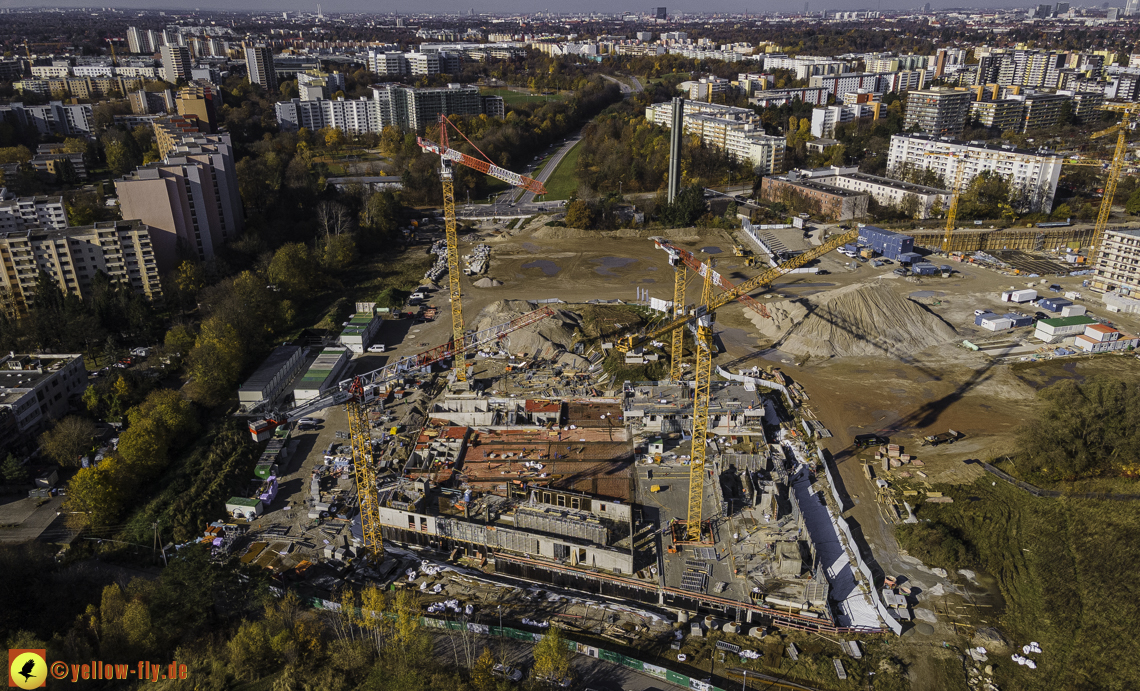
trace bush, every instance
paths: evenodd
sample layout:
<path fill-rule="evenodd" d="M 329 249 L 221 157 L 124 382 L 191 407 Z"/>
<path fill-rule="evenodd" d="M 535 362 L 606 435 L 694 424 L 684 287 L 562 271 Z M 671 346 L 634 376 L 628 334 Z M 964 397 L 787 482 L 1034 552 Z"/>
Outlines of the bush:
<path fill-rule="evenodd" d="M 896 536 L 900 544 L 913 556 L 930 565 L 948 569 L 954 569 L 971 564 L 973 560 L 972 552 L 955 529 L 940 522 L 931 523 L 905 524 L 897 527 Z"/>

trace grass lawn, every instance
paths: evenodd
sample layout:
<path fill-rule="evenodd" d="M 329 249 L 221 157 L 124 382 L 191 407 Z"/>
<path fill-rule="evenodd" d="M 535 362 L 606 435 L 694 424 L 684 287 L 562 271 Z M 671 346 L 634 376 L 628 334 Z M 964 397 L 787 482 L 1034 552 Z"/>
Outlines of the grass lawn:
<path fill-rule="evenodd" d="M 943 526 L 967 547 L 966 569 L 976 564 L 996 578 L 1005 601 L 1005 610 L 995 621 L 1014 647 L 1038 640 L 1044 653 L 1031 656 L 1038 664 L 1037 671 L 1019 666 L 1004 655 L 994 662 L 995 680 L 1001 688 L 1028 690 L 1072 688 L 1126 689 L 1140 688 L 1140 668 L 1133 662 L 1140 657 L 1140 640 L 1133 634 L 1140 617 L 1140 602 L 1135 596 L 1140 584 L 1135 565 L 1140 562 L 1140 543 L 1134 537 L 1140 529 L 1140 506 L 1137 502 L 1039 498 L 988 475 L 971 486 L 936 487 L 955 500 L 953 504 L 920 504 L 917 517 L 931 521 L 912 528 Z M 905 538 L 900 542 L 915 556 L 928 558 L 931 566 L 955 567 L 953 563 L 939 563 L 938 539 L 917 542 Z"/>
<path fill-rule="evenodd" d="M 481 95 L 490 96 L 498 96 L 502 97 L 507 105 L 517 106 L 528 103 L 535 103 L 546 99 L 561 100 L 565 95 L 556 92 L 548 96 L 546 96 L 536 93 L 520 92 L 515 90 L 504 88 L 488 88 L 484 87 L 480 89 Z"/>
<path fill-rule="evenodd" d="M 545 200 L 568 200 L 572 194 L 577 191 L 578 185 L 576 174 L 577 163 L 581 152 L 581 141 L 567 153 L 546 183 L 547 193 Z"/>

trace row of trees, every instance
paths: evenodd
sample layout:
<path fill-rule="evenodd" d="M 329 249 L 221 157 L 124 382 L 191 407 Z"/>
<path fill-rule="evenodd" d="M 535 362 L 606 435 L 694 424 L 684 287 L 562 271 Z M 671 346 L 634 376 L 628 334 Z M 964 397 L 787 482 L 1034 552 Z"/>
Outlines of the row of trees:
<path fill-rule="evenodd" d="M 470 142 L 451 138 L 451 147 L 481 158 L 480 152 L 502 167 L 520 172 L 533 155 L 568 135 L 606 107 L 622 99 L 619 87 L 598 77 L 579 77 L 574 81 L 575 91 L 572 97 L 512 107 L 504 119 L 470 116 L 452 119 Z M 438 157 L 421 153 L 414 145 L 414 138 L 406 135 L 401 142 L 394 132 L 385 132 L 382 140 L 386 153 L 396 156 L 396 165 L 404 169 L 404 199 L 407 204 L 441 204 L 441 190 L 438 180 Z M 491 181 L 482 173 L 458 165 L 455 170 L 455 187 L 458 193 L 468 189 L 476 196 L 483 196 Z M 438 141 L 438 126 L 428 127 L 426 138 Z"/>
<path fill-rule="evenodd" d="M 89 578 L 61 592 L 58 583 L 66 577 L 43 549 L 30 545 L 0 548 L 0 565 L 9 566 L 0 594 L 14 598 L 0 614 L 9 646 L 47 649 L 49 658 L 71 660 L 174 659 L 188 667 L 186 680 L 165 680 L 171 688 L 218 691 L 272 677 L 272 689 L 412 691 L 505 691 L 514 685 L 492 673 L 497 657 L 467 632 L 449 632 L 453 654 L 437 658 L 434 633 L 422 625 L 422 606 L 418 594 L 406 589 L 391 593 L 375 584 L 354 590 L 346 585 L 335 597 L 339 608 L 314 612 L 291 590 L 278 597 L 269 593 L 264 570 L 212 562 L 205 547 L 190 547 L 179 552 L 157 578 L 137 578 L 101 586 Z M 533 649 L 532 677 L 569 675 L 569 654 L 561 631 L 553 626 Z M 48 604 L 36 604 L 51 588 L 55 591 Z M 52 621 L 30 615 L 51 610 Z"/>

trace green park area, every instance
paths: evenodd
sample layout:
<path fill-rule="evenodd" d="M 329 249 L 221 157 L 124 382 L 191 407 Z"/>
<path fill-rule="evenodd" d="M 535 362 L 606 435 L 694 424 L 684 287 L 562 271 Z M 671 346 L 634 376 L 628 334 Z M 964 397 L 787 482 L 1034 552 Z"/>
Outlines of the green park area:
<path fill-rule="evenodd" d="M 578 183 L 576 172 L 578 160 L 582 150 L 581 141 L 565 155 L 554 172 L 546 183 L 548 193 L 544 199 L 551 200 L 567 200 L 577 191 Z"/>
<path fill-rule="evenodd" d="M 480 89 L 480 94 L 486 96 L 501 96 L 507 105 L 516 106 L 553 100 L 562 100 L 564 95 L 558 92 L 540 93 L 527 90 L 518 87 L 512 88 L 490 88 L 484 87 Z"/>

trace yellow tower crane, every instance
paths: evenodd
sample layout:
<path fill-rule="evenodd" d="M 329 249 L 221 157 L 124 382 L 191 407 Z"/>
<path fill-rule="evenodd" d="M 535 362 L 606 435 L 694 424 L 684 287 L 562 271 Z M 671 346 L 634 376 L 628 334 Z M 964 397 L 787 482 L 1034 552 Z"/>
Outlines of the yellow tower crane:
<path fill-rule="evenodd" d="M 923 155 L 952 158 L 957 160 L 951 191 L 951 196 L 948 204 L 944 238 L 941 249 L 948 256 L 951 250 L 951 240 L 953 232 L 956 228 L 957 213 L 966 163 L 968 156 L 968 152 L 956 153 L 928 152 Z"/>
<path fill-rule="evenodd" d="M 358 507 L 361 520 L 362 538 L 366 552 L 373 557 L 379 557 L 383 551 L 381 527 L 379 516 L 379 498 L 375 474 L 370 433 L 366 412 L 364 389 L 361 379 L 355 378 L 348 391 L 353 395 L 346 404 L 357 491 Z"/>
<path fill-rule="evenodd" d="M 767 269 L 759 275 L 733 286 L 713 269 L 706 277 L 711 279 L 713 284 L 724 291 L 705 304 L 709 313 L 723 306 L 738 300 L 750 306 L 755 303 L 748 294 L 766 286 L 793 269 L 798 268 L 848 243 L 855 241 L 860 234 L 857 228 L 845 233 L 831 237 L 821 245 L 793 257 L 781 265 Z M 628 334 L 619 338 L 615 347 L 619 352 L 626 353 L 646 342 L 662 338 L 686 326 L 696 318 L 695 314 L 682 313 L 666 323 L 640 334 Z M 673 246 L 666 238 L 655 237 L 651 238 L 659 247 L 672 254 L 682 255 L 685 251 Z M 694 262 L 697 266 L 689 266 L 705 277 L 704 263 Z M 762 310 L 763 305 L 757 305 L 754 309 L 766 317 L 766 310 Z M 699 306 L 698 311 L 702 310 L 704 306 Z M 686 257 L 686 264 L 691 257 Z"/>
<path fill-rule="evenodd" d="M 1105 103 L 1100 108 L 1121 113 L 1121 122 L 1106 129 L 1092 134 L 1089 138 L 1100 138 L 1114 133 L 1118 135 L 1113 158 L 1107 164 L 1107 172 L 1102 201 L 1089 245 L 1090 249 L 1088 259 L 1090 263 L 1094 261 L 1100 249 L 1104 231 L 1110 218 L 1113 200 L 1125 160 L 1126 152 L 1126 135 L 1130 128 L 1130 121 L 1133 115 L 1140 113 L 1140 104 L 1132 103 Z M 1067 165 L 1080 165 L 1104 167 L 1106 162 L 1081 159 L 1066 159 L 1062 162 Z"/>
<path fill-rule="evenodd" d="M 646 333 L 625 335 L 619 339 L 616 347 L 619 352 L 628 352 L 643 343 L 669 335 L 673 337 L 673 380 L 679 380 L 680 347 L 678 337 L 690 323 L 696 320 L 696 358 L 693 406 L 693 427 L 688 504 L 684 535 L 685 541 L 699 541 L 701 537 L 705 465 L 707 458 L 708 412 L 711 395 L 712 327 L 715 310 L 735 300 L 750 302 L 747 294 L 767 285 L 786 273 L 857 239 L 858 229 L 831 238 L 819 246 L 811 249 L 734 287 L 708 264 L 694 261 L 692 255 L 661 237 L 652 238 L 658 246 L 670 253 L 670 262 L 678 269 L 674 299 L 674 319 Z M 691 315 L 683 309 L 686 265 L 703 278 L 702 298 Z M 714 295 L 714 286 L 725 291 L 719 295 Z"/>
<path fill-rule="evenodd" d="M 467 379 L 465 358 L 463 347 L 465 330 L 461 302 L 461 274 L 456 223 L 452 162 L 458 163 L 539 195 L 546 195 L 546 189 L 541 182 L 494 165 L 444 114 L 439 115 L 440 132 L 440 144 L 417 136 L 417 142 L 423 151 L 440 155 L 440 176 L 443 188 L 443 195 L 452 322 L 453 366 L 456 383 L 465 383 Z M 454 130 L 487 160 L 481 160 L 458 151 L 449 147 L 448 125 Z"/>
<path fill-rule="evenodd" d="M 713 293 L 712 267 L 706 264 L 702 273 L 704 279 L 701 300 L 698 311 L 703 312 L 697 317 L 696 334 L 696 356 L 692 424 L 692 443 L 686 529 L 686 540 L 693 542 L 701 541 L 705 465 L 707 457 L 708 427 L 708 413 L 711 395 L 711 362 L 713 355 L 712 327 L 714 316 L 710 308 L 714 298 Z M 678 329 L 673 333 L 680 333 L 683 329 Z"/>

